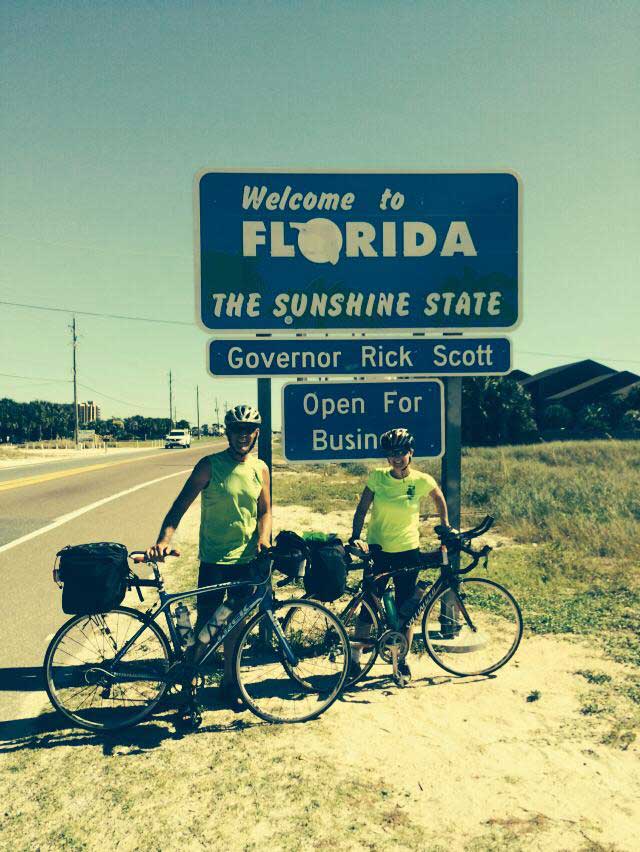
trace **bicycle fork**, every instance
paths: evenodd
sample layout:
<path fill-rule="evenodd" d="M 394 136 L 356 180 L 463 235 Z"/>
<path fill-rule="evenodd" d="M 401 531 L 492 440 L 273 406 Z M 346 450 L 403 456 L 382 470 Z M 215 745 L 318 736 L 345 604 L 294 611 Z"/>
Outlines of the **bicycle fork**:
<path fill-rule="evenodd" d="M 276 617 L 270 608 L 265 611 L 278 638 L 280 646 L 288 663 L 293 667 L 298 666 L 299 660 L 293 651 L 286 638 L 280 622 Z"/>

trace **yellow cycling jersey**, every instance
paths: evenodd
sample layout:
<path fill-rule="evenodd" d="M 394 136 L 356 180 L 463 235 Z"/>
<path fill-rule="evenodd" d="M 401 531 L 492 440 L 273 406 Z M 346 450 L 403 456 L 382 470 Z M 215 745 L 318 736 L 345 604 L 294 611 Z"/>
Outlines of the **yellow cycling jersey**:
<path fill-rule="evenodd" d="M 367 486 L 374 494 L 371 518 L 369 522 L 367 536 L 368 543 L 380 545 L 385 552 L 396 553 L 417 548 L 419 544 L 419 517 L 420 499 L 438 486 L 435 479 L 428 474 L 410 469 L 408 476 L 403 479 L 394 478 L 389 469 L 376 469 L 369 475 Z"/>

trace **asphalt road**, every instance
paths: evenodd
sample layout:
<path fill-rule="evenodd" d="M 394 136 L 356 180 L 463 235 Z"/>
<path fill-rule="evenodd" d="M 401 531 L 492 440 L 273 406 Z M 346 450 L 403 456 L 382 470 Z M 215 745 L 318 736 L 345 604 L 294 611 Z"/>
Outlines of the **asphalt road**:
<path fill-rule="evenodd" d="M 24 707 L 34 706 L 35 692 L 42 699 L 40 669 L 48 639 L 68 617 L 61 610 L 60 593 L 52 581 L 51 573 L 56 553 L 66 545 L 94 541 L 116 541 L 124 543 L 130 550 L 144 548 L 154 541 L 164 515 L 198 459 L 223 447 L 222 441 L 186 450 L 153 450 L 84 464 L 57 462 L 53 468 L 49 465 L 31 465 L 13 477 L 3 476 L 0 480 L 0 735 L 14 732 L 13 721 L 28 716 Z"/>

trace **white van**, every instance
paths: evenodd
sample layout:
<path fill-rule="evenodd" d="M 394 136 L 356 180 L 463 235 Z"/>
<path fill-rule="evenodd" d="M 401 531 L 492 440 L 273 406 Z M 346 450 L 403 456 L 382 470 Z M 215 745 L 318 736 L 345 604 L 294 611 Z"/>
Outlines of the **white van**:
<path fill-rule="evenodd" d="M 178 428 L 176 429 L 172 429 L 169 434 L 165 436 L 165 449 L 177 447 L 180 448 L 189 448 L 191 443 L 191 436 L 189 428 Z"/>

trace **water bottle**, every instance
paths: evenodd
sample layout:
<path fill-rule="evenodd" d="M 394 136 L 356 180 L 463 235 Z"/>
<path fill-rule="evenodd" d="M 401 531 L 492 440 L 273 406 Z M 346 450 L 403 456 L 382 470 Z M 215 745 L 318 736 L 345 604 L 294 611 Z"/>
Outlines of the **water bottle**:
<path fill-rule="evenodd" d="M 182 601 L 177 606 L 174 612 L 175 621 L 180 644 L 186 648 L 190 647 L 194 644 L 195 640 L 194 632 L 192 627 L 189 610 Z"/>
<path fill-rule="evenodd" d="M 203 626 L 198 635 L 198 640 L 205 645 L 210 643 L 233 611 L 222 603 L 215 611 L 207 623 Z"/>
<path fill-rule="evenodd" d="M 397 630 L 399 625 L 398 616 L 394 597 L 392 591 L 387 591 L 383 594 L 382 599 L 388 622 L 391 629 Z"/>
<path fill-rule="evenodd" d="M 401 621 L 408 621 L 415 613 L 426 592 L 429 587 L 428 583 L 424 581 L 418 581 L 412 595 L 402 603 L 398 610 L 398 615 Z"/>

